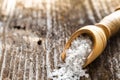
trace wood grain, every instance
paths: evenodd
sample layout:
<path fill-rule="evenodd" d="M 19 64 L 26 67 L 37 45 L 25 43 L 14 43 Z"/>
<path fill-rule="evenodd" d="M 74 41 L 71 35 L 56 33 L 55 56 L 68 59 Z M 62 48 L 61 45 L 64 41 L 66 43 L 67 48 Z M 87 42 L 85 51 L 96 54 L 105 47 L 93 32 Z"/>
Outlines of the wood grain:
<path fill-rule="evenodd" d="M 0 42 L 2 42 L 1 56 L 0 61 L 0 75 L 1 80 L 49 80 L 48 75 L 50 71 L 59 67 L 58 63 L 62 63 L 60 59 L 60 55 L 66 42 L 72 33 L 81 27 L 88 25 L 94 24 L 98 22 L 105 16 L 109 14 L 114 11 L 115 8 L 119 5 L 120 5 L 120 0 L 51 0 L 51 2 L 50 2 L 46 0 L 40 0 L 42 1 L 38 3 L 40 4 L 34 5 L 34 4 L 28 7 L 25 6 L 25 2 L 22 2 L 19 0 L 16 2 L 14 10 L 9 12 L 9 14 L 6 14 L 5 8 L 2 7 L 5 0 L 0 0 L 1 4 L 0 20 L 3 25 L 3 27 L 0 27 L 1 30 L 3 28 L 3 32 L 0 32 Z M 87 79 L 83 77 L 82 76 L 81 80 L 120 80 L 120 32 L 118 32 L 115 36 L 109 39 L 108 42 L 107 46 L 102 55 L 97 58 L 94 62 L 87 67 L 88 71 L 88 74 L 91 76 Z M 38 41 L 40 41 L 40 44 L 38 44 Z"/>

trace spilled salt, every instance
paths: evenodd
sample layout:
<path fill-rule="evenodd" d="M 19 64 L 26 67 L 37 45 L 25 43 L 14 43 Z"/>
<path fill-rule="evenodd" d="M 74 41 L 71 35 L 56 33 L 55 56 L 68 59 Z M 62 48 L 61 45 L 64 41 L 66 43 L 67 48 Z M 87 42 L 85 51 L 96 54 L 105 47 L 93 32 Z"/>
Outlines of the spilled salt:
<path fill-rule="evenodd" d="M 50 76 L 51 79 L 56 80 L 80 80 L 80 77 L 85 76 L 85 77 L 89 77 L 89 75 L 87 74 L 85 69 L 82 69 L 82 65 L 84 64 L 86 58 L 89 54 L 91 51 L 92 47 L 92 43 L 91 39 L 87 36 L 79 36 L 78 38 L 74 40 L 71 44 L 71 47 L 67 50 L 66 51 L 66 59 L 64 65 L 63 63 L 60 69 L 54 69 Z"/>

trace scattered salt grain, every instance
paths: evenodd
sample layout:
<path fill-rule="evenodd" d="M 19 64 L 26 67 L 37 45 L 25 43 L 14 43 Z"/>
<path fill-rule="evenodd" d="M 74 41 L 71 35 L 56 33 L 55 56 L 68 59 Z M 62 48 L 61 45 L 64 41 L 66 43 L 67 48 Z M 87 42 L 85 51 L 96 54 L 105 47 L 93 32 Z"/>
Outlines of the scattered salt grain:
<path fill-rule="evenodd" d="M 51 79 L 56 80 L 80 80 L 80 77 L 85 76 L 85 77 L 89 77 L 89 76 L 86 72 L 86 70 L 82 68 L 82 66 L 84 63 L 86 58 L 89 54 L 91 52 L 92 46 L 92 42 L 90 38 L 91 37 L 85 36 L 79 36 L 78 38 L 74 40 L 71 44 L 71 47 L 67 50 L 66 51 L 66 58 L 65 62 L 67 63 L 64 63 L 60 69 L 57 69 L 53 70 L 53 71 L 50 76 Z"/>

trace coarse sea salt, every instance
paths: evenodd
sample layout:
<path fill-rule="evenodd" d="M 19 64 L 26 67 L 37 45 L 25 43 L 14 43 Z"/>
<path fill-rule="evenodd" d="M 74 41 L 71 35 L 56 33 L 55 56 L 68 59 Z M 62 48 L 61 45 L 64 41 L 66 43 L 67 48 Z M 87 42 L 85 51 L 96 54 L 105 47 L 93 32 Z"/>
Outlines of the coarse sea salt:
<path fill-rule="evenodd" d="M 80 80 L 80 77 L 85 76 L 85 77 L 89 77 L 90 76 L 86 73 L 86 69 L 83 69 L 82 67 L 85 61 L 85 60 L 91 51 L 92 49 L 92 42 L 89 36 L 82 36 L 82 35 L 80 36 L 74 40 L 71 44 L 70 48 L 66 50 L 66 59 L 64 65 L 63 63 L 60 69 L 54 69 L 50 76 L 51 79 L 56 80 Z"/>

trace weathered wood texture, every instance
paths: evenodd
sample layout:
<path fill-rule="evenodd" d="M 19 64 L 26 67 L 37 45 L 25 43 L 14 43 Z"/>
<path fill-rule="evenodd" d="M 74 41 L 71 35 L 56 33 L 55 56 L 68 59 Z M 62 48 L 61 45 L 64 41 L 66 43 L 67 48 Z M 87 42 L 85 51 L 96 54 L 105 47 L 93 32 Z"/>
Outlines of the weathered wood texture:
<path fill-rule="evenodd" d="M 105 16 L 109 14 L 114 11 L 115 8 L 119 5 L 120 5 L 120 0 L 52 0 L 48 1 L 42 0 L 37 4 L 35 5 L 33 4 L 29 6 L 24 6 L 26 2 L 25 1 L 21 2 L 18 0 L 10 11 L 6 9 L 5 9 L 3 4 L 6 0 L 0 0 L 1 4 L 0 19 L 3 25 L 0 29 L 3 30 L 0 34 L 0 42 L 2 43 L 1 50 L 0 71 L 0 75 L 2 79 L 3 80 L 49 80 L 48 75 L 49 71 L 51 71 L 56 68 L 58 68 L 58 64 L 61 63 L 60 58 L 60 53 L 61 53 L 65 43 L 72 33 L 81 27 L 87 25 L 93 24 L 98 22 Z M 88 79 L 82 78 L 82 80 L 120 80 L 120 32 L 117 34 L 108 41 L 108 44 L 102 55 L 96 59 L 93 63 L 88 66 L 88 72 L 90 76 Z M 12 0 L 7 0 L 10 1 Z M 39 39 L 39 44 L 38 42 Z"/>

